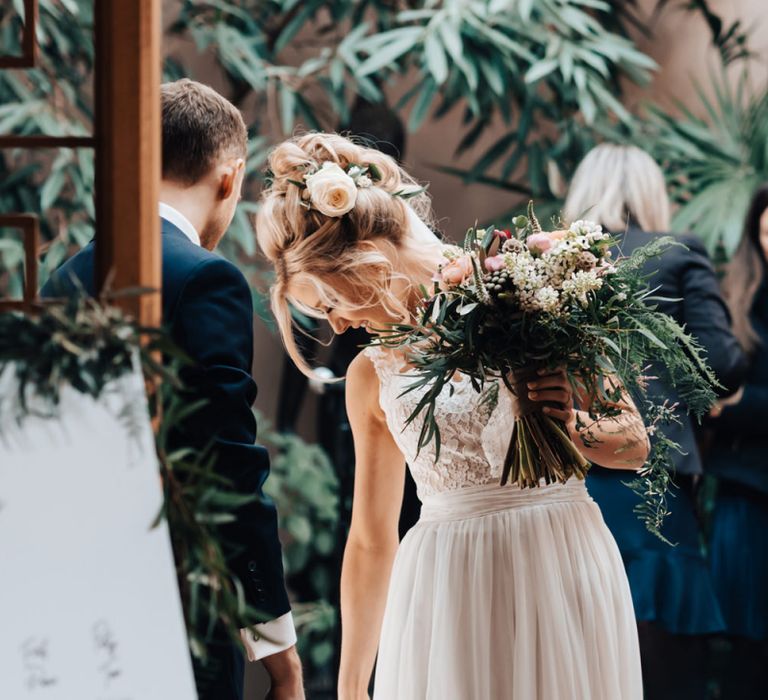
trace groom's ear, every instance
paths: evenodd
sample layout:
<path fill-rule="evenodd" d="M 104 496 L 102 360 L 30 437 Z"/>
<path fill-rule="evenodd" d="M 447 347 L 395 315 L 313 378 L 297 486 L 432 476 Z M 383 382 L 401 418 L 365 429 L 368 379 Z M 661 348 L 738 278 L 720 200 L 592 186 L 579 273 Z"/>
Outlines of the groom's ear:
<path fill-rule="evenodd" d="M 240 193 L 235 190 L 240 187 L 241 180 L 240 175 L 245 167 L 245 162 L 243 158 L 239 158 L 229 162 L 221 168 L 218 186 L 218 195 L 219 199 L 224 200 L 229 199 L 234 193 L 238 198 Z"/>

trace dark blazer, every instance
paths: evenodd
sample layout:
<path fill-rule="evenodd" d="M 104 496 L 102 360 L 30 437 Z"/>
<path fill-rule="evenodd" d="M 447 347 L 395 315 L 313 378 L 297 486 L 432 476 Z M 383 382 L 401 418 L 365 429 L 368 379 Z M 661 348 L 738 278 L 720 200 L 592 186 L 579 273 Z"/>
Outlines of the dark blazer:
<path fill-rule="evenodd" d="M 765 282 L 755 296 L 751 314 L 753 326 L 761 341 L 754 354 L 745 381 L 743 398 L 734 406 L 726 407 L 719 418 L 711 423 L 716 434 L 706 462 L 707 471 L 721 478 L 736 482 L 768 494 L 768 282 Z"/>
<path fill-rule="evenodd" d="M 658 302 L 658 309 L 670 315 L 698 340 L 706 352 L 708 363 L 723 387 L 718 393 L 724 396 L 730 395 L 738 389 L 746 372 L 747 360 L 731 331 L 730 314 L 720 292 L 718 279 L 702 243 L 691 234 L 675 237 L 684 246 L 674 246 L 647 263 L 644 273 L 650 275 L 649 285 L 653 288 L 658 287 L 657 295 L 677 300 Z M 674 424 L 664 427 L 665 434 L 680 444 L 685 454 L 673 454 L 676 470 L 680 474 L 700 474 L 702 470 L 701 458 L 697 447 L 694 421 L 685 412 L 685 407 L 681 404 L 681 425 Z M 621 253 L 626 255 L 663 234 L 649 233 L 631 225 L 622 238 L 620 244 Z M 650 380 L 649 395 L 661 400 L 668 399 L 672 403 L 678 402 L 679 398 L 674 389 L 661 380 Z"/>
<path fill-rule="evenodd" d="M 258 391 L 251 375 L 253 352 L 253 310 L 250 289 L 243 275 L 232 263 L 194 244 L 175 225 L 162 220 L 162 293 L 163 321 L 173 340 L 194 360 L 195 366 L 185 370 L 182 377 L 191 394 L 189 400 L 205 399 L 206 405 L 172 438 L 175 445 L 202 448 L 213 441 L 216 471 L 231 481 L 233 492 L 255 495 L 256 499 L 234 510 L 235 522 L 221 526 L 222 538 L 233 547 L 228 556 L 230 567 L 244 585 L 246 601 L 263 614 L 265 620 L 277 618 L 290 610 L 284 582 L 281 547 L 278 537 L 276 508 L 262 490 L 269 471 L 269 456 L 264 448 L 255 444 L 257 426 L 251 407 Z M 56 270 L 41 292 L 44 297 L 66 296 L 78 292 L 72 278 L 77 279 L 88 294 L 94 295 L 94 241 Z"/>

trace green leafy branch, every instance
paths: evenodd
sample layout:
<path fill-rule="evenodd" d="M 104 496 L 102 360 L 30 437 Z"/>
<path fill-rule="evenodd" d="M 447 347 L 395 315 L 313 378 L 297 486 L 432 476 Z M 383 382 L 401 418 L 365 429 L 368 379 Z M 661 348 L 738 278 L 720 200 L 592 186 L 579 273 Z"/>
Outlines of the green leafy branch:
<path fill-rule="evenodd" d="M 638 132 L 635 140 L 650 150 L 663 166 L 672 196 L 679 206 L 673 220 L 673 228 L 678 231 L 694 231 L 705 243 L 711 254 L 715 254 L 722 245 L 726 258 L 733 254 L 741 238 L 743 222 L 752 194 L 759 185 L 768 180 L 768 93 L 763 89 L 751 89 L 748 72 L 743 72 L 736 84 L 731 84 L 724 72 L 711 85 L 713 96 L 709 98 L 703 86 L 697 86 L 701 117 L 681 104 L 677 106 L 682 115 L 668 113 L 658 108 L 650 108 L 648 125 Z"/>
<path fill-rule="evenodd" d="M 48 417 L 56 416 L 63 386 L 68 386 L 97 399 L 112 381 L 137 368 L 137 361 L 149 386 L 154 388 L 149 397 L 151 412 L 142 419 L 154 418 L 157 425 L 156 443 L 165 501 L 155 523 L 165 517 L 169 526 L 191 650 L 196 659 L 206 659 L 206 643 L 214 627 L 220 623 L 236 638 L 239 630 L 261 619 L 258 611 L 246 604 L 241 583 L 228 567 L 228 545 L 217 528 L 233 519 L 232 511 L 254 497 L 233 492 L 233 485 L 216 473 L 211 453 L 188 448 L 169 450 L 169 436 L 203 405 L 199 402 L 191 402 L 183 393 L 178 369 L 189 361 L 161 330 L 140 328 L 116 308 L 82 297 L 60 304 L 48 304 L 35 316 L 13 313 L 0 313 L 0 372 L 13 371 L 20 389 L 17 397 L 3 397 L 16 411 L 12 417 L 21 422 L 33 412 Z M 120 416 L 130 423 L 134 416 Z"/>

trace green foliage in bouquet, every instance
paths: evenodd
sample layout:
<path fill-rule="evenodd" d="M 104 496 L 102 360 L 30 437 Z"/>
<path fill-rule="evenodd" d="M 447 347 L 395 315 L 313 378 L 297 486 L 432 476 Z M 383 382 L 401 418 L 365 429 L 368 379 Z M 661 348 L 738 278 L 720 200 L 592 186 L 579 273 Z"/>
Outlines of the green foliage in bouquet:
<path fill-rule="evenodd" d="M 521 407 L 503 465 L 502 478 L 525 488 L 585 476 L 586 462 L 569 438 L 566 427 L 534 406 L 525 406 L 525 381 L 528 374 L 541 368 L 565 368 L 578 396 L 586 397 L 589 420 L 576 425 L 585 448 L 599 443 L 598 430 L 616 420 L 623 390 L 653 419 L 648 432 L 658 432 L 658 422 L 672 415 L 672 410 L 654 408 L 646 394 L 648 367 L 659 368 L 692 413 L 701 417 L 714 402 L 716 381 L 698 344 L 675 320 L 654 308 L 655 297 L 642 273 L 643 265 L 672 242 L 662 238 L 636 250 L 631 257 L 614 259 L 614 241 L 597 225 L 582 220 L 552 232 L 543 232 L 530 206 L 528 215 L 514 218 L 514 232 L 470 228 L 463 249 L 449 249 L 433 290 L 424 290 L 424 303 L 416 324 L 395 326 L 377 341 L 386 346 L 406 349 L 413 379 L 406 392 L 420 392 L 408 422 L 421 418 L 420 449 L 435 440 L 439 452 L 440 433 L 436 412 L 438 398 L 458 372 L 468 376 L 478 393 L 500 380 L 517 397 Z M 633 487 L 645 497 L 639 513 L 650 530 L 658 534 L 665 512 L 669 441 L 656 436 L 652 455 Z M 646 439 L 646 435 L 626 434 L 625 450 Z"/>

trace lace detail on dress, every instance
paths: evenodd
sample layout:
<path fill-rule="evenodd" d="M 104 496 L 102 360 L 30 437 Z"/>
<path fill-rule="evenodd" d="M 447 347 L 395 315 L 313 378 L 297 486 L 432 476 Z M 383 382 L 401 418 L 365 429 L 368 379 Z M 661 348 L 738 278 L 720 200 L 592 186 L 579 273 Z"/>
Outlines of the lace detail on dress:
<path fill-rule="evenodd" d="M 421 394 L 419 390 L 400 396 L 412 380 L 407 374 L 401 359 L 391 351 L 380 347 L 369 347 L 364 351 L 375 367 L 380 383 L 379 399 L 392 435 L 407 461 L 421 499 L 436 493 L 490 483 L 497 480 L 503 455 L 498 452 L 508 443 L 513 423 L 512 404 L 503 395 L 496 383 L 489 383 L 483 393 L 476 392 L 467 376 L 462 376 L 453 381 L 450 388 L 446 388 L 438 399 L 437 412 L 441 438 L 440 458 L 436 461 L 434 445 L 430 443 L 417 455 L 418 438 L 421 427 L 421 417 L 406 427 L 406 420 L 414 409 Z M 503 437 L 498 440 L 490 440 L 484 429 L 492 423 L 495 435 L 500 433 Z M 505 429 L 505 424 L 509 425 L 509 433 Z"/>

